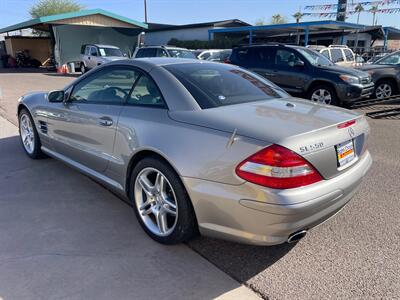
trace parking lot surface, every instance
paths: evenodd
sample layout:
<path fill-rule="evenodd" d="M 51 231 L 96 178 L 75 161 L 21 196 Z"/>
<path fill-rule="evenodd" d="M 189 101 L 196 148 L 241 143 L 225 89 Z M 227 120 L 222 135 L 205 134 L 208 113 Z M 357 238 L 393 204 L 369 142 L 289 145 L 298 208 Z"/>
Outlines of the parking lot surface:
<path fill-rule="evenodd" d="M 122 299 L 128 294 L 150 298 L 168 286 L 178 294 L 168 294 L 167 298 L 186 297 L 192 298 L 192 291 L 205 290 L 197 297 L 212 298 L 240 287 L 235 281 L 221 280 L 223 276 L 200 259 L 196 252 L 236 280 L 249 286 L 264 297 L 271 299 L 376 299 L 400 299 L 400 178 L 400 120 L 369 120 L 371 131 L 369 147 L 374 163 L 358 194 L 338 215 L 313 230 L 296 245 L 290 244 L 271 247 L 253 247 L 200 237 L 187 244 L 193 251 L 184 245 L 171 247 L 159 246 L 144 235 L 134 219 L 129 207 L 96 183 L 52 159 L 37 162 L 29 160 L 24 154 L 16 137 L 1 138 L 0 143 L 0 188 L 2 192 L 0 196 L 0 298 L 13 299 L 10 295 L 29 298 L 28 291 L 38 299 L 45 299 L 46 292 L 56 297 L 79 298 L 87 296 L 88 291 L 95 290 L 97 298 Z M 48 90 L 61 87 L 74 78 L 42 74 L 0 74 L 0 87 L 2 91 L 0 102 L 0 114 L 16 125 L 16 101 L 23 93 L 34 90 Z M 170 269 L 167 262 L 156 268 L 153 263 L 167 260 L 177 267 Z M 207 277 L 208 271 L 216 277 Z"/>

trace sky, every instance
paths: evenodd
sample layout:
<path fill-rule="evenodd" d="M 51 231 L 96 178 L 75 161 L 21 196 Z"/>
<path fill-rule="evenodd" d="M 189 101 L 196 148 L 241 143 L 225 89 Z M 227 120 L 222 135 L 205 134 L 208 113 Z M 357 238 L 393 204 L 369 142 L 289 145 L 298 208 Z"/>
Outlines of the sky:
<path fill-rule="evenodd" d="M 178 24 L 185 24 L 238 18 L 253 25 L 257 20 L 262 19 L 268 24 L 273 14 L 280 14 L 286 17 L 289 22 L 295 21 L 291 16 L 301 8 L 307 5 L 320 4 L 329 4 L 337 2 L 337 0 L 304 0 L 300 1 L 294 0 L 147 0 L 148 12 L 148 21 L 155 23 Z M 89 9 L 100 8 L 140 21 L 144 20 L 143 0 L 78 0 L 78 2 L 84 5 Z M 30 17 L 28 11 L 30 6 L 37 1 L 33 0 L 0 0 L 0 28 L 28 20 Z M 378 14 L 378 24 L 397 27 L 400 14 Z M 360 17 L 360 24 L 372 24 L 372 14 L 366 13 L 362 13 Z M 324 20 L 316 17 L 305 17 L 302 21 Z M 347 21 L 356 23 L 356 16 L 352 16 Z"/>

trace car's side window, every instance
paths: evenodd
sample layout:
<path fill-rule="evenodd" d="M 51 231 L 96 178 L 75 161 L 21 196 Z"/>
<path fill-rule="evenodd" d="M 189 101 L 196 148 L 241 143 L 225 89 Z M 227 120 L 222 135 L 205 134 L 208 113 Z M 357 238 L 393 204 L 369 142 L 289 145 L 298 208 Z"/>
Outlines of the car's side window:
<path fill-rule="evenodd" d="M 378 62 L 378 64 L 383 64 L 396 65 L 400 64 L 400 54 L 395 54 L 388 56 Z"/>
<path fill-rule="evenodd" d="M 160 48 L 158 49 L 157 50 L 157 57 L 168 57 L 168 55 L 166 51 L 164 49 Z"/>
<path fill-rule="evenodd" d="M 135 85 L 128 99 L 127 103 L 133 105 L 141 105 L 161 107 L 165 107 L 165 103 L 159 90 L 155 83 L 148 75 L 142 74 L 135 84 Z"/>
<path fill-rule="evenodd" d="M 344 59 L 341 49 L 336 49 L 336 48 L 334 49 L 330 49 L 331 52 L 332 62 L 336 63 L 339 62 L 343 62 L 344 60 Z"/>
<path fill-rule="evenodd" d="M 354 61 L 354 56 L 351 50 L 347 49 L 345 49 L 343 50 L 347 61 Z"/>
<path fill-rule="evenodd" d="M 276 51 L 275 60 L 275 65 L 287 68 L 291 68 L 295 66 L 295 62 L 299 60 L 300 60 L 296 54 L 291 51 L 284 49 L 279 49 Z"/>
<path fill-rule="evenodd" d="M 85 55 L 90 55 L 90 48 L 92 47 L 86 46 L 85 50 L 84 54 L 85 52 Z"/>
<path fill-rule="evenodd" d="M 95 47 L 91 47 L 90 54 L 92 56 L 97 56 L 97 49 Z"/>
<path fill-rule="evenodd" d="M 330 59 L 329 52 L 327 49 L 326 50 L 322 50 L 321 53 L 323 55 L 327 58 Z"/>
<path fill-rule="evenodd" d="M 128 96 L 135 81 L 136 81 L 140 74 L 139 72 L 133 69 L 121 67 L 115 67 L 111 68 L 106 68 L 101 70 L 82 80 L 76 84 L 69 99 L 71 102 L 103 104 L 123 104 Z"/>

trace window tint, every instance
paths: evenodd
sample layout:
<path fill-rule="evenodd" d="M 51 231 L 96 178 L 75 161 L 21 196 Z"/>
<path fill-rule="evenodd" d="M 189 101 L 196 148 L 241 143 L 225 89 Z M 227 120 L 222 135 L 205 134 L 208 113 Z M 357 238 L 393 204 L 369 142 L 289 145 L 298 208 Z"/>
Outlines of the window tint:
<path fill-rule="evenodd" d="M 250 49 L 248 48 L 245 48 L 241 49 L 237 49 L 236 53 L 236 57 L 238 61 L 248 61 L 249 59 L 250 53 Z"/>
<path fill-rule="evenodd" d="M 276 51 L 275 60 L 275 64 L 279 66 L 286 67 L 293 67 L 295 66 L 295 62 L 300 60 L 296 54 L 291 51 L 284 49 L 279 49 Z"/>
<path fill-rule="evenodd" d="M 90 55 L 93 56 L 97 56 L 97 49 L 95 47 L 91 47 L 90 50 Z"/>
<path fill-rule="evenodd" d="M 87 46 L 86 45 L 85 51 L 85 55 L 90 55 L 90 51 L 91 47 Z"/>
<path fill-rule="evenodd" d="M 168 55 L 166 51 L 164 49 L 160 48 L 158 49 L 157 50 L 157 57 L 168 57 Z"/>
<path fill-rule="evenodd" d="M 129 104 L 139 105 L 143 105 L 158 106 L 165 107 L 163 99 L 156 85 L 152 79 L 146 75 L 142 74 L 137 81 L 133 90 L 128 100 Z"/>
<path fill-rule="evenodd" d="M 385 57 L 378 61 L 377 60 L 377 64 L 383 64 L 396 65 L 400 64 L 400 54 L 396 54 L 398 53 L 391 55 Z"/>
<path fill-rule="evenodd" d="M 140 74 L 136 70 L 119 67 L 114 67 L 101 70 L 82 80 L 75 86 L 70 97 L 70 101 L 85 103 L 116 104 L 123 104 L 131 89 L 133 84 Z"/>
<path fill-rule="evenodd" d="M 343 50 L 347 61 L 354 61 L 354 56 L 351 50 L 347 49 L 345 49 Z"/>
<path fill-rule="evenodd" d="M 267 65 L 272 64 L 273 58 L 273 52 L 274 50 L 270 47 L 254 47 L 251 54 L 252 58 L 252 62 L 255 67 L 258 66 L 263 66 Z"/>
<path fill-rule="evenodd" d="M 329 51 L 327 50 L 322 50 L 324 51 L 319 52 L 327 58 L 330 59 L 329 55 Z"/>
<path fill-rule="evenodd" d="M 156 57 L 157 49 L 158 48 L 142 48 L 144 49 L 139 49 L 136 55 L 137 58 L 150 57 Z"/>
<path fill-rule="evenodd" d="M 196 59 L 195 55 L 190 51 L 189 50 L 173 49 L 169 49 L 168 51 L 171 57 L 181 58 L 185 58 Z"/>
<path fill-rule="evenodd" d="M 200 64 L 187 63 L 183 64 L 175 64 L 164 66 L 171 73 L 183 84 L 193 97 L 203 109 L 227 105 L 285 97 L 289 96 L 285 92 L 271 83 L 257 76 L 243 70 L 224 64 Z"/>
<path fill-rule="evenodd" d="M 335 63 L 344 61 L 343 55 L 341 49 L 330 49 L 331 53 L 331 58 L 332 62 L 334 62 Z"/>

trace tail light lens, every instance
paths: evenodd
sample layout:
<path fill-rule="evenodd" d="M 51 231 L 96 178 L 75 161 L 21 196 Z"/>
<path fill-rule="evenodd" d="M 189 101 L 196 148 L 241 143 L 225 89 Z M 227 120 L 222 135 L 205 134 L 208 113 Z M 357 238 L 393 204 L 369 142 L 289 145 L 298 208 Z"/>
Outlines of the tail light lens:
<path fill-rule="evenodd" d="M 276 189 L 289 189 L 309 185 L 323 180 L 322 176 L 319 173 L 312 165 L 299 155 L 288 149 L 278 145 L 272 145 L 251 156 L 239 164 L 236 169 L 236 174 L 243 179 L 256 184 Z"/>
<path fill-rule="evenodd" d="M 229 64 L 231 64 L 231 62 L 229 58 L 225 58 L 224 61 L 224 63 Z"/>

